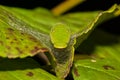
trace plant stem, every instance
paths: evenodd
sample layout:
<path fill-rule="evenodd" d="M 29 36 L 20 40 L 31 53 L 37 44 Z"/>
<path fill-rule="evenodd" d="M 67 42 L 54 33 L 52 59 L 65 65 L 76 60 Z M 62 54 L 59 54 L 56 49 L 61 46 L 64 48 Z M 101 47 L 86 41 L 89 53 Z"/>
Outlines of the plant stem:
<path fill-rule="evenodd" d="M 86 0 L 65 0 L 65 1 L 61 3 L 55 7 L 51 10 L 55 16 L 58 16 L 64 13 L 72 8 L 76 6 Z"/>

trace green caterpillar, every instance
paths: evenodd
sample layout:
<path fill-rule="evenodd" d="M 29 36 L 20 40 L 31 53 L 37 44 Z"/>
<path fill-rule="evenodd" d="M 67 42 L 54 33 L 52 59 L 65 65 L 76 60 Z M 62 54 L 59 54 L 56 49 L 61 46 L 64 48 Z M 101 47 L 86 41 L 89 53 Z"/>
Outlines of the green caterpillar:
<path fill-rule="evenodd" d="M 71 35 L 69 27 L 66 25 L 62 23 L 59 23 L 55 25 L 51 30 L 50 35 L 51 41 L 55 48 L 61 48 L 59 49 L 64 48 L 66 48 L 68 43 L 69 43 L 70 39 L 70 35 L 71 37 L 70 33 Z"/>

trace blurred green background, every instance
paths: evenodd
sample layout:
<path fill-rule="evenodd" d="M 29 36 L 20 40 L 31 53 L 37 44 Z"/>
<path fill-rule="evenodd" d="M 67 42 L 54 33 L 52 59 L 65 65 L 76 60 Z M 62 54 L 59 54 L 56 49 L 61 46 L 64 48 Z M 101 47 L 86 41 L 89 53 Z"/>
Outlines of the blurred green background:
<path fill-rule="evenodd" d="M 43 7 L 49 9 L 51 9 L 60 3 L 64 1 L 65 0 L 0 0 L 0 5 L 12 6 L 13 7 L 18 7 L 30 9 L 33 9 L 37 7 Z M 112 5 L 116 3 L 119 4 L 120 2 L 120 0 L 86 0 L 86 1 L 70 10 L 67 12 L 66 13 L 72 12 L 83 11 L 90 11 L 101 10 L 105 10 L 112 6 Z M 102 29 L 108 32 L 118 35 L 120 35 L 120 28 L 119 30 L 120 24 L 120 17 L 116 17 L 118 18 L 115 18 L 104 23 L 98 26 L 98 28 Z"/>

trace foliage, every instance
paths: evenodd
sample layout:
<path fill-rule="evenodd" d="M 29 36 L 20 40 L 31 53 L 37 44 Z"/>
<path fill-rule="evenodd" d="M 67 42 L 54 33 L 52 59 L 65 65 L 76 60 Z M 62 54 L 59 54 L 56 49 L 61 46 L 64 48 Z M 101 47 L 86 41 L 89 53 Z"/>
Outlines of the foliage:
<path fill-rule="evenodd" d="M 68 74 L 72 65 L 74 57 L 74 51 L 80 48 L 78 47 L 87 37 L 93 30 L 96 26 L 105 21 L 118 16 L 120 15 L 120 8 L 118 5 L 114 5 L 108 10 L 104 11 L 82 12 L 66 14 L 61 16 L 54 16 L 50 11 L 43 8 L 37 8 L 33 10 L 29 10 L 18 8 L 0 6 L 0 24 L 1 28 L 0 31 L 0 56 L 6 59 L 1 59 L 1 61 L 5 61 L 5 65 L 0 64 L 0 65 L 4 66 L 9 65 L 9 64 L 13 66 L 7 66 L 8 69 L 1 68 L 0 74 L 3 74 L 3 76 L 8 76 L 7 79 L 11 79 L 18 80 L 21 76 L 23 80 L 28 80 L 26 79 L 33 80 L 38 80 L 43 79 L 41 80 L 46 80 L 64 79 Z M 96 63 L 90 63 L 91 59 L 85 60 L 79 60 L 75 62 L 72 72 L 75 80 L 86 80 L 85 76 L 83 76 L 87 73 L 84 71 L 88 71 L 88 76 L 90 71 L 92 76 L 95 72 L 99 73 L 95 76 L 101 77 L 103 72 L 105 75 L 104 76 L 106 80 L 107 80 L 112 76 L 114 80 L 115 78 L 120 79 L 118 75 L 119 71 L 113 72 L 115 71 L 105 71 L 105 69 L 108 70 L 115 70 L 113 69 L 119 70 L 119 67 L 114 67 L 109 64 L 115 65 L 117 66 L 118 65 L 113 62 L 118 61 L 119 63 L 119 60 L 116 56 L 118 55 L 111 55 L 117 53 L 119 53 L 119 49 L 115 53 L 113 48 L 113 52 L 112 52 L 108 51 L 108 55 L 110 54 L 111 54 L 110 61 L 106 63 L 108 61 L 105 56 L 104 60 L 98 58 L 100 57 L 95 57 L 95 61 L 94 59 L 93 62 L 96 61 Z M 45 53 L 47 52 L 46 56 L 47 56 L 52 67 L 52 71 L 56 73 L 56 77 L 45 71 L 41 67 L 40 68 L 38 63 L 31 59 L 30 58 L 31 62 L 26 58 L 26 59 L 21 59 L 29 56 L 33 56 L 37 54 L 41 54 Z M 66 26 L 71 30 L 67 33 L 68 29 L 65 28 L 67 27 L 59 28 L 55 28 L 57 23 L 60 23 Z M 11 60 L 5 58 L 21 58 L 19 61 L 15 60 L 15 65 L 12 65 Z M 100 52 L 98 48 L 102 46 L 94 46 L 96 47 L 95 52 Z M 110 47 L 105 46 L 106 51 L 107 49 L 112 50 L 112 46 L 108 46 Z M 98 55 L 106 56 L 107 55 L 101 52 L 101 54 L 95 54 Z M 87 78 L 89 80 L 90 80 L 94 79 L 94 75 L 93 77 L 89 77 Z M 61 45 L 57 43 L 60 43 L 57 39 L 61 39 L 61 44 Z M 86 45 L 82 47 L 90 46 L 88 45 L 90 44 L 84 44 Z M 19 64 L 22 60 L 24 64 Z M 20 69 L 25 66 L 26 69 Z M 104 70 L 99 67 L 103 66 Z M 66 37 L 64 38 L 63 36 L 65 33 Z M 116 48 L 120 47 L 116 44 Z M 57 47 L 53 46 L 57 44 Z M 13 67 L 13 70 L 11 70 L 11 67 Z M 2 78 L 1 78 L 1 80 L 6 80 Z M 88 41 L 87 43 L 92 43 Z M 12 75 L 10 74 L 16 74 L 14 75 L 10 76 Z M 58 48 L 62 46 L 62 48 Z M 82 73 L 82 77 L 81 79 L 81 75 Z M 90 54 L 94 54 L 94 51 L 93 53 Z M 62 25 L 57 25 L 60 26 Z M 63 30 L 64 32 L 61 31 Z M 104 35 L 106 34 L 105 32 Z M 32 68 L 30 67 L 33 66 Z M 110 74 L 113 73 L 115 74 Z M 28 78 L 31 77 L 33 78 Z"/>

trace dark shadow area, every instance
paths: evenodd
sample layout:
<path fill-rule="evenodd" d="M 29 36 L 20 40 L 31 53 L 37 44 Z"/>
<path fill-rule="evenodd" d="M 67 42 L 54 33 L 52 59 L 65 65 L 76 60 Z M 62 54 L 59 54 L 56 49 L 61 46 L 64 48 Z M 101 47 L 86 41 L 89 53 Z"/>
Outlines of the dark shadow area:
<path fill-rule="evenodd" d="M 67 80 L 75 80 L 73 78 L 72 71 L 70 71 L 70 72 L 66 78 L 64 79 Z M 72 70 L 72 69 L 71 68 L 71 70 Z"/>
<path fill-rule="evenodd" d="M 97 26 L 98 28 L 113 34 L 116 35 L 120 35 L 120 16 L 118 17 L 117 17 L 105 22 L 100 25 Z"/>
<path fill-rule="evenodd" d="M 52 67 L 49 65 L 41 65 L 41 62 L 40 64 L 41 60 L 40 62 L 36 61 L 37 60 L 33 57 L 34 58 L 30 57 L 24 58 L 22 59 L 18 58 L 14 59 L 2 58 L 0 56 L 0 71 L 11 71 L 22 70 L 20 71 L 25 70 L 32 69 L 30 70 L 38 69 L 42 69 L 50 73 L 51 74 L 55 75 L 55 74 L 52 70 L 51 72 Z M 32 72 L 28 72 L 27 74 L 28 76 L 32 76 L 33 73 Z"/>
<path fill-rule="evenodd" d="M 104 31 L 103 30 L 95 29 L 85 41 L 83 41 L 83 43 L 77 48 L 75 53 L 78 53 L 87 55 L 91 55 L 93 52 L 95 48 L 95 47 L 99 45 L 100 46 L 110 46 L 120 43 L 120 36 L 117 36 Z"/>
<path fill-rule="evenodd" d="M 56 5 L 62 1 L 64 0 L 0 0 L 0 4 L 3 5 L 15 7 L 19 7 L 23 8 L 32 9 L 38 7 L 44 7 L 50 9 L 54 7 Z"/>
<path fill-rule="evenodd" d="M 52 1 L 48 0 L 0 0 L 0 4 L 3 5 L 17 7 L 27 8 L 31 9 L 37 7 L 44 7 L 50 9 L 54 7 L 58 4 L 64 1 L 65 0 L 50 0 Z M 101 10 L 105 10 L 112 6 L 112 5 L 116 3 L 119 4 L 120 2 L 119 0 L 86 0 L 86 1 L 70 10 L 69 12 L 80 11 L 88 11 Z"/>
<path fill-rule="evenodd" d="M 34 60 L 32 58 L 28 58 L 20 59 L 19 58 L 15 59 L 1 58 L 0 59 L 0 71 L 5 71 L 18 70 L 32 69 L 39 68 L 41 68 L 40 64 L 39 64 Z"/>
<path fill-rule="evenodd" d="M 119 4 L 120 2 L 119 0 L 86 0 L 86 1 L 79 5 L 70 10 L 70 12 L 83 11 L 91 11 L 102 10 L 106 10 L 112 6 L 112 5 L 116 3 L 117 4 Z"/>

